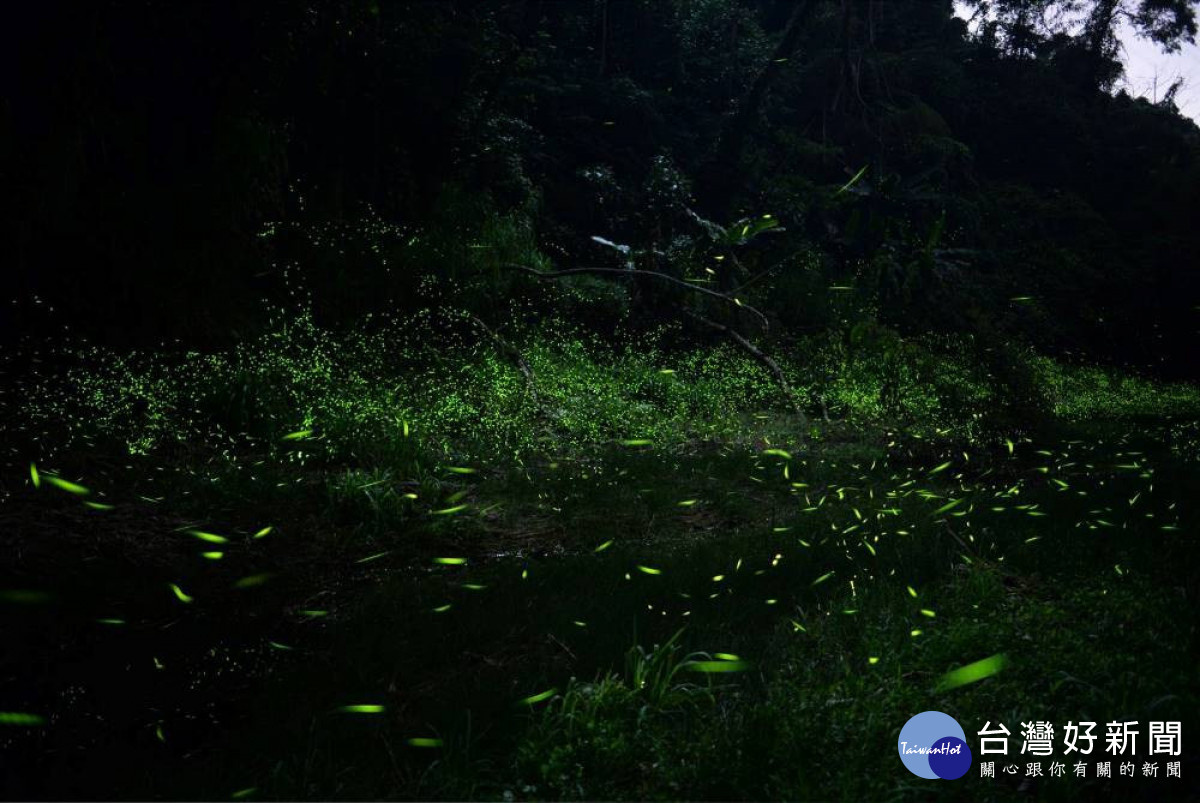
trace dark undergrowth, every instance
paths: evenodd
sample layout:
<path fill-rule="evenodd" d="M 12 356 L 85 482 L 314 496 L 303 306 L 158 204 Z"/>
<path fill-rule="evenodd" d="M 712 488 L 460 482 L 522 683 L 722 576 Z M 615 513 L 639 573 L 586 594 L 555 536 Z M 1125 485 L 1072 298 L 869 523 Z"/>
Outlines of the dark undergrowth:
<path fill-rule="evenodd" d="M 224 355 L 120 358 L 89 351 L 71 367 L 39 370 L 12 397 L 2 525 L 4 626 L 3 709 L 29 718 L 0 732 L 0 746 L 21 770 L 4 774 L 5 797 L 200 798 L 838 799 L 956 797 L 1195 795 L 1193 755 L 1185 752 L 1182 779 L 1112 778 L 1023 778 L 1022 721 L 1183 720 L 1196 714 L 1194 603 L 1196 436 L 1193 392 L 1030 358 L 1041 389 L 1036 416 L 1020 418 L 1010 390 L 925 343 L 883 361 L 848 356 L 832 380 L 800 382 L 815 358 L 787 362 L 809 419 L 789 413 L 768 373 L 735 352 L 612 347 L 514 330 L 534 384 L 486 338 L 446 344 L 437 358 L 370 329 L 345 340 L 301 320 L 286 338 Z M 986 721 L 1006 723 L 1022 775 L 934 784 L 909 775 L 891 751 L 906 719 L 925 709 L 946 711 L 963 725 L 971 745 Z M 947 689 L 947 672 L 986 659 L 991 676 Z M 1108 423 L 1071 423 L 1100 409 L 1116 417 Z"/>

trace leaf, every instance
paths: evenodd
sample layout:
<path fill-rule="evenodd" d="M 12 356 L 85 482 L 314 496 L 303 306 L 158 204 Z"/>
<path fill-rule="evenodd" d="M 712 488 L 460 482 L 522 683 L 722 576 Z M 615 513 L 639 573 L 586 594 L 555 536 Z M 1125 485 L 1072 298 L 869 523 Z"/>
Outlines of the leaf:
<path fill-rule="evenodd" d="M 727 228 L 724 235 L 721 239 L 726 243 L 732 245 L 742 245 L 763 232 L 781 227 L 778 219 L 771 215 L 765 215 L 757 219 L 753 220 L 742 219 Z"/>

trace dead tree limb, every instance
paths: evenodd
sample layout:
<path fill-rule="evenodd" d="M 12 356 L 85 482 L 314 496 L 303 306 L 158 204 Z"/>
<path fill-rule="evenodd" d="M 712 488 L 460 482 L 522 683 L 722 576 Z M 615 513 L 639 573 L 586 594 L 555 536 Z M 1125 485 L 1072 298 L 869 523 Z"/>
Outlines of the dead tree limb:
<path fill-rule="evenodd" d="M 685 309 L 685 315 L 727 336 L 745 351 L 766 367 L 773 375 L 788 402 L 804 427 L 808 428 L 809 420 L 801 408 L 780 366 L 769 356 L 763 352 L 741 334 L 730 327 L 697 314 Z"/>
<path fill-rule="evenodd" d="M 769 328 L 768 319 L 762 312 L 730 295 L 699 286 L 660 272 L 629 268 L 582 267 L 553 271 L 541 271 L 522 265 L 510 264 L 510 266 L 542 279 L 557 279 L 575 275 L 609 275 L 650 277 L 670 283 L 701 295 L 715 298 L 731 304 L 754 315 L 759 321 L 764 330 Z"/>
<path fill-rule="evenodd" d="M 468 314 L 469 319 L 485 331 L 502 352 L 508 355 L 523 375 L 526 383 L 526 389 L 536 404 L 538 399 L 534 372 L 528 364 L 519 349 L 503 338 L 476 315 Z"/>

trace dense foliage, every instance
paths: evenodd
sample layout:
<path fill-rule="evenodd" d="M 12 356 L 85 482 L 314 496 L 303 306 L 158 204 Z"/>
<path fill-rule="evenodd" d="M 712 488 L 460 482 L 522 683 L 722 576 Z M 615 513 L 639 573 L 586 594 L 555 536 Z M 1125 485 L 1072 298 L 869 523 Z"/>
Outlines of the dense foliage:
<path fill-rule="evenodd" d="M 766 311 L 776 340 L 827 330 L 846 342 L 864 324 L 904 338 L 935 330 L 1005 343 L 1019 340 L 1056 356 L 1186 377 L 1196 324 L 1200 131 L 1173 107 L 1176 87 L 1156 103 L 1108 92 L 1119 72 L 1118 22 L 1172 49 L 1195 34 L 1195 4 L 1184 0 L 1059 2 L 1027 0 L 964 4 L 960 19 L 949 1 L 775 0 L 392 2 L 345 0 L 320 4 L 93 3 L 66 13 L 54 4 L 24 9 L 7 54 L 22 68 L 3 108 L 7 132 L 0 150 L 12 231 L 6 239 L 18 293 L 11 335 L 70 324 L 113 343 L 211 345 L 263 329 L 262 298 L 281 302 L 297 283 L 310 290 L 321 322 L 346 325 L 365 312 L 408 313 L 428 303 L 418 289 L 430 276 L 449 281 L 448 302 L 486 315 L 496 297 L 526 297 L 537 280 L 513 265 L 542 269 L 634 265 L 732 292 Z M 530 315 L 562 315 L 603 328 L 632 312 L 635 325 L 654 328 L 705 301 L 652 280 L 573 278 L 575 304 L 535 305 Z M 716 308 L 710 312 L 757 341 L 762 334 L 751 319 Z M 720 335 L 684 318 L 699 342 Z M 765 215 L 774 225 L 748 231 L 740 223 Z"/>

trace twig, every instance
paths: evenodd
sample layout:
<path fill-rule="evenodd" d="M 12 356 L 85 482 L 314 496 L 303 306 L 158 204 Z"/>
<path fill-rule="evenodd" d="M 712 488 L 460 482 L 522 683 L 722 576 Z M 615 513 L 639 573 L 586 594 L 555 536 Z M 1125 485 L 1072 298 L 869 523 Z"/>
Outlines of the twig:
<path fill-rule="evenodd" d="M 769 328 L 768 319 L 763 313 L 730 295 L 711 290 L 676 278 L 660 272 L 629 268 L 582 267 L 553 271 L 540 271 L 526 266 L 509 263 L 511 266 L 542 279 L 556 279 L 574 275 L 604 275 L 643 276 L 659 279 L 676 285 L 697 293 L 722 300 L 749 312 L 757 317 L 764 330 Z"/>
<path fill-rule="evenodd" d="M 760 362 L 772 372 L 784 395 L 795 413 L 800 419 L 802 426 L 807 427 L 809 423 L 779 365 L 769 356 L 764 353 L 737 331 L 727 326 L 697 314 L 685 309 L 684 313 L 695 320 L 702 323 L 711 328 L 726 335 L 744 350 Z"/>

